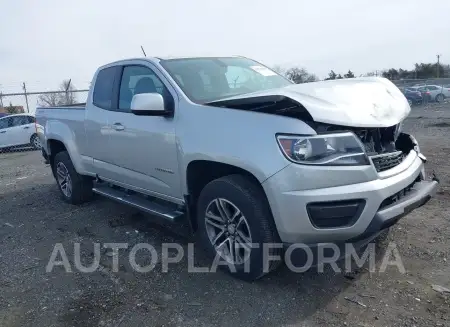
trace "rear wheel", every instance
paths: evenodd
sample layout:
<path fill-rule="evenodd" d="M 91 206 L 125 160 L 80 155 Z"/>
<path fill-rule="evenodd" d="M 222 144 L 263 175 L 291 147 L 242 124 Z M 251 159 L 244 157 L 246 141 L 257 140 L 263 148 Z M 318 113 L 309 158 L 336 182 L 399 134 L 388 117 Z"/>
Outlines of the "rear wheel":
<path fill-rule="evenodd" d="M 69 154 L 65 151 L 56 154 L 54 159 L 53 166 L 54 174 L 63 198 L 67 202 L 73 204 L 79 204 L 91 200 L 93 195 L 92 188 L 93 184 L 91 178 L 77 173 L 71 161 Z"/>
<path fill-rule="evenodd" d="M 239 175 L 230 175 L 215 180 L 206 185 L 199 196 L 197 207 L 197 220 L 201 242 L 210 257 L 221 262 L 220 266 L 236 277 L 245 280 L 255 280 L 279 266 L 281 260 L 269 262 L 266 254 L 281 257 L 282 249 L 272 247 L 268 244 L 279 244 L 279 239 L 268 202 L 260 186 L 245 176 Z"/>
<path fill-rule="evenodd" d="M 440 103 L 444 101 L 444 96 L 443 94 L 439 94 L 437 95 L 435 101 Z"/>
<path fill-rule="evenodd" d="M 32 147 L 36 150 L 42 149 L 41 148 L 41 143 L 39 137 L 38 138 L 37 134 L 33 134 L 30 139 L 30 143 Z"/>

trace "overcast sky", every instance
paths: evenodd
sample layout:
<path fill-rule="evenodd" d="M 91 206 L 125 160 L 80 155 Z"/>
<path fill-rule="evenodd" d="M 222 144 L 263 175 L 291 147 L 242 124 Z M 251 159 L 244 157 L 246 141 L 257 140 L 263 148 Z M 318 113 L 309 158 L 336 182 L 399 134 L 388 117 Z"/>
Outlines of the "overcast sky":
<path fill-rule="evenodd" d="M 350 68 L 357 75 L 370 71 L 393 67 L 411 68 L 415 62 L 430 62 L 436 60 L 436 54 L 442 54 L 442 62 L 450 62 L 450 0 L 325 0 L 321 1 L 289 0 L 167 0 L 163 1 L 147 0 L 78 0 L 74 1 L 38 0 L 0 0 L 2 16 L 0 30 L 0 85 L 2 92 L 19 91 L 21 82 L 26 81 L 29 90 L 55 89 L 63 78 L 71 78 L 78 88 L 86 88 L 97 66 L 118 59 L 141 56 L 140 44 L 150 56 L 209 55 L 242 55 L 256 59 L 268 65 L 301 66 L 323 78 L 330 69 L 343 74 Z"/>

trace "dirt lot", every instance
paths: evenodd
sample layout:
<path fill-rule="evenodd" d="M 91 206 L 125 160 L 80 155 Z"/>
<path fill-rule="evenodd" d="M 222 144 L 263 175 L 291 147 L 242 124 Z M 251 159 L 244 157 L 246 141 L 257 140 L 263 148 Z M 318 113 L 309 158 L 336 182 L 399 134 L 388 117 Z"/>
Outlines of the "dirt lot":
<path fill-rule="evenodd" d="M 401 220 L 390 232 L 388 240 L 397 243 L 407 274 L 402 274 L 393 266 L 384 273 L 371 273 L 364 269 L 349 275 L 311 271 L 298 275 L 283 268 L 255 283 L 247 283 L 236 280 L 221 272 L 212 274 L 187 272 L 187 259 L 176 265 L 171 266 L 168 273 L 162 273 L 160 263 L 150 273 L 137 273 L 122 262 L 118 273 L 111 272 L 112 256 L 102 255 L 100 270 L 92 273 L 66 272 L 60 266 L 47 274 L 45 270 L 55 243 L 62 243 L 70 259 L 74 242 L 81 242 L 82 261 L 89 264 L 93 256 L 93 243 L 126 242 L 132 245 L 145 242 L 159 249 L 163 242 L 177 242 L 186 246 L 189 240 L 183 233 L 183 228 L 173 231 L 154 223 L 152 218 L 102 198 L 77 208 L 62 202 L 49 168 L 43 162 L 39 152 L 20 152 L 0 154 L 0 326 L 217 326 L 450 326 L 450 295 L 434 291 L 431 285 L 436 284 L 450 289 L 450 105 L 434 105 L 427 108 L 414 108 L 403 129 L 415 135 L 429 160 L 428 171 L 435 170 L 442 181 L 439 192 L 429 203 Z M 200 254 L 195 261 L 197 266 L 204 263 Z M 122 250 L 120 258 L 126 258 L 127 250 Z M 347 299 L 358 300 L 362 305 L 352 302 Z"/>

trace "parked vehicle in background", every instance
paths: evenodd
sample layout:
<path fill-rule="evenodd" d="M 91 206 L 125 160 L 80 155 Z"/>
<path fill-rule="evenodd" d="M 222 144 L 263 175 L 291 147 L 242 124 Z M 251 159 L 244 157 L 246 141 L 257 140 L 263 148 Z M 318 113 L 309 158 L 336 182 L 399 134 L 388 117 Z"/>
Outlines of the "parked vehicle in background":
<path fill-rule="evenodd" d="M 29 114 L 14 114 L 12 115 L 8 115 L 0 118 L 0 149 L 27 146 L 31 146 L 35 149 L 41 149 L 41 144 L 36 132 L 35 121 L 35 117 Z"/>
<path fill-rule="evenodd" d="M 321 244 L 364 246 L 411 211 L 425 204 L 437 190 L 438 181 L 426 178 L 424 166 L 426 160 L 413 136 L 401 131 L 401 124 L 411 111 L 407 101 L 397 87 L 387 79 L 374 77 L 343 79 L 301 84 L 294 84 L 258 62 L 242 57 L 221 57 L 217 58 L 149 58 L 122 60 L 100 67 L 94 75 L 86 105 L 77 107 L 37 108 L 37 129 L 63 199 L 72 204 L 79 204 L 92 199 L 93 193 L 133 206 L 174 223 L 186 220 L 212 259 L 222 257 L 228 264 L 222 266 L 237 277 L 249 280 L 257 279 L 277 267 L 281 261 L 268 261 L 283 254 L 283 246 L 292 250 L 298 243 L 307 244 L 320 257 Z"/>
<path fill-rule="evenodd" d="M 415 89 L 407 88 L 400 88 L 400 89 L 407 99 L 410 106 L 423 103 L 423 97 L 421 92 Z"/>
<path fill-rule="evenodd" d="M 431 101 L 432 101 L 431 92 L 427 90 L 425 86 L 415 86 L 408 88 L 411 90 L 420 92 L 422 96 L 423 102 L 423 103 L 427 103 Z"/>
<path fill-rule="evenodd" d="M 417 90 L 421 92 L 423 97 L 430 101 L 443 102 L 446 98 L 450 97 L 450 88 L 445 87 L 437 85 L 428 85 L 424 86 L 415 86 L 410 88 L 413 89 Z"/>

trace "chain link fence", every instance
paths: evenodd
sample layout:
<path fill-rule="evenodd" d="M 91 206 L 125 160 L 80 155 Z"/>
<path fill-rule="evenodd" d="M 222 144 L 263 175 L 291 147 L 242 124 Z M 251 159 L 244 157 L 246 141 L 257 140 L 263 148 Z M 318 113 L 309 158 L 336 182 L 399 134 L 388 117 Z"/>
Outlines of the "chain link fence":
<path fill-rule="evenodd" d="M 88 93 L 88 89 L 78 90 L 70 89 L 64 90 L 28 91 L 24 82 L 22 86 L 22 92 L 18 92 L 0 93 L 0 152 L 14 152 L 21 151 L 40 150 L 40 146 L 39 141 L 36 136 L 36 129 L 34 115 L 37 106 L 52 106 L 65 105 L 77 103 L 85 103 L 87 98 Z M 406 79 L 393 81 L 406 96 L 412 106 L 429 106 L 435 103 L 450 102 L 450 78 L 440 78 L 438 79 Z"/>
<path fill-rule="evenodd" d="M 0 93 L 0 153 L 14 153 L 24 151 L 41 151 L 41 145 L 36 133 L 37 132 L 34 115 L 37 107 L 42 106 L 46 107 L 62 105 L 71 105 L 75 103 L 85 103 L 88 94 L 88 90 L 54 90 L 33 92 L 27 92 L 23 86 L 24 92 L 18 92 Z"/>

